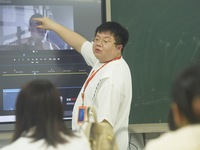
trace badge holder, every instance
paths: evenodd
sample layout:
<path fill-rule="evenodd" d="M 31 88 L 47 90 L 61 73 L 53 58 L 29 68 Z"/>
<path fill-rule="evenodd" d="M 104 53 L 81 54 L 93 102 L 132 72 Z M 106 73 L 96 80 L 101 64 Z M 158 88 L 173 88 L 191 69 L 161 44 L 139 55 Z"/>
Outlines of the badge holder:
<path fill-rule="evenodd" d="M 86 111 L 86 106 L 79 106 L 78 111 L 78 120 L 77 121 L 79 124 L 84 122 L 86 117 L 86 113 L 87 109 Z"/>

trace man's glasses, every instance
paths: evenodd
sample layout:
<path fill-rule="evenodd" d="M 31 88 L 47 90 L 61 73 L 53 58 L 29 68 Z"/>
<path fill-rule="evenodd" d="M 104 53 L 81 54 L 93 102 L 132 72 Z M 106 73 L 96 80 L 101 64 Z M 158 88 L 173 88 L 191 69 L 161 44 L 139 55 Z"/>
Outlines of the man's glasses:
<path fill-rule="evenodd" d="M 115 44 L 117 43 L 110 41 L 112 40 L 106 39 L 108 38 L 100 39 L 99 37 L 95 37 L 93 40 L 94 44 L 103 44 L 101 45 L 106 46 L 111 44 Z"/>

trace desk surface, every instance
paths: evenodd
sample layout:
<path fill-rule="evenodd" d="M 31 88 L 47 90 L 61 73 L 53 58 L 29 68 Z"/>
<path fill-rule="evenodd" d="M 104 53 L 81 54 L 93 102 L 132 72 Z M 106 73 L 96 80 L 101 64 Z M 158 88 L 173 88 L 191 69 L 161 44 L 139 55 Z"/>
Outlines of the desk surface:
<path fill-rule="evenodd" d="M 166 123 L 151 123 L 149 124 L 130 124 L 128 128 L 129 128 L 129 133 L 160 133 L 169 131 L 168 124 Z"/>

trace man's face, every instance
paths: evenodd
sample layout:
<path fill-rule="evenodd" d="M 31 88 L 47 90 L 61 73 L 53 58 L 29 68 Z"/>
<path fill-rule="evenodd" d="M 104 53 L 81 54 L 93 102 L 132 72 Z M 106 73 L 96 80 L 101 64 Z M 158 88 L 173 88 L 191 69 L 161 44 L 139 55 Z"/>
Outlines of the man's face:
<path fill-rule="evenodd" d="M 36 27 L 40 24 L 40 23 L 36 21 L 32 20 L 30 23 L 29 30 L 31 33 L 31 37 L 34 39 L 32 40 L 39 41 L 43 40 L 46 32 L 44 29 L 40 29 Z"/>
<path fill-rule="evenodd" d="M 94 39 L 93 48 L 93 52 L 96 57 L 100 62 L 104 63 L 109 61 L 117 57 L 121 56 L 121 51 L 122 45 L 117 45 L 115 42 L 114 36 L 109 32 L 98 32 L 95 37 Z"/>

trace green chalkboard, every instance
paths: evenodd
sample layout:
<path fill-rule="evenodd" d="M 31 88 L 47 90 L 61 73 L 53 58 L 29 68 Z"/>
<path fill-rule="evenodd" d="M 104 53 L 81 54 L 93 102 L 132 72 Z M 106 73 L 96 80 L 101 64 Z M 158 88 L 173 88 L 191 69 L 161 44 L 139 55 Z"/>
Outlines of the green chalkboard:
<path fill-rule="evenodd" d="M 124 57 L 129 65 L 132 73 L 133 85 L 133 99 L 131 107 L 130 124 L 145 123 L 167 123 L 167 115 L 171 99 L 171 88 L 172 82 L 177 74 L 177 73 L 188 65 L 196 61 L 200 58 L 200 0 L 111 0 L 111 19 L 120 23 L 128 29 L 130 33 L 130 40 L 124 51 Z"/>

